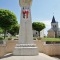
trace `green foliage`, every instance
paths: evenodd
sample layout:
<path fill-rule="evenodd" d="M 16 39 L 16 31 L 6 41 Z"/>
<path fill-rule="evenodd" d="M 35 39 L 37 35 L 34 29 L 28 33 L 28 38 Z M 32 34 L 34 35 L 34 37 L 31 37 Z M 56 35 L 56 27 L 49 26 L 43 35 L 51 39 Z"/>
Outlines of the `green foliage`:
<path fill-rule="evenodd" d="M 40 31 L 45 28 L 45 24 L 41 22 L 33 22 L 32 25 L 33 29 L 37 31 Z"/>
<path fill-rule="evenodd" d="M 0 26 L 4 31 L 4 37 L 5 39 L 6 31 L 10 29 L 11 29 L 12 25 L 18 24 L 17 23 L 17 21 L 16 17 L 14 13 L 8 10 L 0 9 Z"/>
<path fill-rule="evenodd" d="M 60 41 L 60 38 L 44 38 L 41 40 L 48 41 Z"/>
<path fill-rule="evenodd" d="M 12 37 L 11 37 L 9 38 L 8 39 L 8 40 L 12 40 Z"/>
<path fill-rule="evenodd" d="M 10 11 L 8 10 L 0 9 L 0 27 L 4 29 L 8 29 L 13 25 L 17 23 L 16 17 L 15 14 L 14 14 Z"/>
<path fill-rule="evenodd" d="M 0 40 L 3 40 L 5 38 L 1 37 L 0 36 Z"/>
<path fill-rule="evenodd" d="M 0 33 L 3 33 L 3 29 L 0 28 Z"/>
<path fill-rule="evenodd" d="M 33 40 L 36 40 L 36 37 L 33 37 Z"/>
<path fill-rule="evenodd" d="M 37 40 L 41 40 L 43 38 L 38 37 L 40 38 L 37 38 Z"/>
<path fill-rule="evenodd" d="M 19 33 L 19 25 L 14 25 L 8 32 L 12 35 L 14 36 Z"/>
<path fill-rule="evenodd" d="M 41 22 L 33 22 L 32 24 L 33 30 L 35 30 L 39 32 L 39 38 L 40 36 L 40 31 L 44 29 L 45 28 L 45 24 Z"/>

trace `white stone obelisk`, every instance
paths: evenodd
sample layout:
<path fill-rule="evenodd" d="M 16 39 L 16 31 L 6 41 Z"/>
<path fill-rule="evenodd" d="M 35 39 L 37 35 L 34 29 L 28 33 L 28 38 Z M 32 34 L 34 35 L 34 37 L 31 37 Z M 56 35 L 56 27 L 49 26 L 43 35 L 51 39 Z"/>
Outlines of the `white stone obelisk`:
<path fill-rule="evenodd" d="M 32 27 L 31 14 L 31 6 L 32 0 L 19 0 L 19 3 L 21 7 L 21 13 L 20 26 L 19 36 L 19 40 L 18 43 L 17 43 L 15 48 L 13 52 L 13 55 L 38 55 L 38 51 L 36 46 L 33 41 L 33 36 Z"/>

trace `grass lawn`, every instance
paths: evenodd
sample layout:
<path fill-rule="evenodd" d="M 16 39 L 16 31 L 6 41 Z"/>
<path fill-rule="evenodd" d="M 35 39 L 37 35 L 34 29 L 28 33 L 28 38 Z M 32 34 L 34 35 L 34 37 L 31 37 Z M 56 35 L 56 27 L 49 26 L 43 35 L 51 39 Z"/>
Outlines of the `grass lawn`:
<path fill-rule="evenodd" d="M 59 41 L 60 43 L 60 38 L 43 38 L 43 40 L 48 41 Z"/>

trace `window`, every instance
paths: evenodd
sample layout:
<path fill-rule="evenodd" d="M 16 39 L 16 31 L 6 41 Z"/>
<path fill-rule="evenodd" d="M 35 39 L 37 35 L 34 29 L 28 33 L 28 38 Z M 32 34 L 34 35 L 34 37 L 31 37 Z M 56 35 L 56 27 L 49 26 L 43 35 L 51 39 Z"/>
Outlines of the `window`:
<path fill-rule="evenodd" d="M 37 35 L 37 32 L 36 33 Z"/>
<path fill-rule="evenodd" d="M 56 28 L 56 25 L 55 26 Z"/>
<path fill-rule="evenodd" d="M 53 28 L 56 28 L 56 25 L 53 25 Z"/>

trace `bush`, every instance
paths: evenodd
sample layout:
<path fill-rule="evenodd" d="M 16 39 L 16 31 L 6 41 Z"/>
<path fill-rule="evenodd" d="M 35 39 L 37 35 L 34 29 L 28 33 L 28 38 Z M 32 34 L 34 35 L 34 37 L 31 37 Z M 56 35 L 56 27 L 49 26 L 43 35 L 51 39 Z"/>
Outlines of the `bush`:
<path fill-rule="evenodd" d="M 33 37 L 33 40 L 36 40 L 36 37 Z"/>
<path fill-rule="evenodd" d="M 60 39 L 60 36 L 59 37 Z"/>
<path fill-rule="evenodd" d="M 0 36 L 0 40 L 3 40 L 5 38 L 1 37 Z"/>
<path fill-rule="evenodd" d="M 37 38 L 37 40 L 41 40 L 43 38 Z"/>
<path fill-rule="evenodd" d="M 16 40 L 18 40 L 18 38 L 13 39 Z"/>
<path fill-rule="evenodd" d="M 12 40 L 12 38 L 8 38 L 8 40 Z"/>

